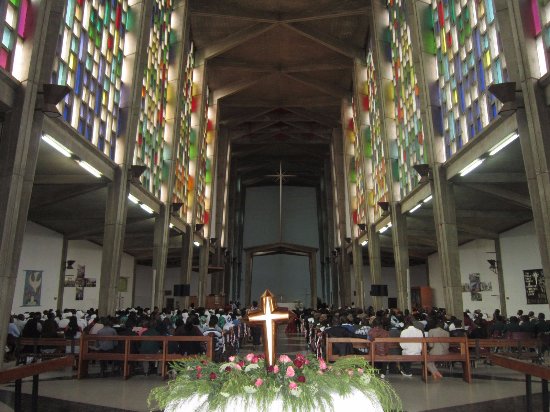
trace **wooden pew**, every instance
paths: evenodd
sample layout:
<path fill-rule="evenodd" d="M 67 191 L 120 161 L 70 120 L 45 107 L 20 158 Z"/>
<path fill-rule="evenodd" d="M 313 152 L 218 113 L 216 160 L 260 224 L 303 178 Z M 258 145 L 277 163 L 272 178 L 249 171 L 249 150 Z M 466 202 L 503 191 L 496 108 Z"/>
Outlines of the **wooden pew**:
<path fill-rule="evenodd" d="M 35 360 L 51 359 L 65 356 L 68 354 L 74 355 L 77 359 L 79 354 L 75 353 L 76 349 L 79 345 L 79 339 L 53 338 L 27 338 L 21 337 L 17 339 L 17 345 L 15 351 L 17 363 L 25 363 L 23 358 L 31 357 Z M 53 352 L 44 352 L 40 351 L 45 347 L 53 347 L 57 350 Z M 65 351 L 67 347 L 71 347 L 70 352 Z M 32 350 L 25 350 L 26 347 L 32 347 Z"/>
<path fill-rule="evenodd" d="M 527 337 L 519 338 L 515 337 L 510 338 L 470 339 L 468 343 L 469 347 L 472 351 L 471 357 L 473 361 L 490 358 L 490 354 L 499 351 L 511 355 L 521 359 L 537 359 L 541 353 L 542 340 L 537 338 Z"/>
<path fill-rule="evenodd" d="M 80 352 L 78 374 L 79 379 L 86 377 L 88 373 L 88 365 L 89 361 L 117 361 L 122 363 L 122 374 L 125 380 L 130 376 L 130 362 L 147 361 L 159 362 L 159 369 L 163 378 L 167 376 L 168 366 L 168 362 L 184 359 L 183 355 L 169 352 L 169 342 L 204 342 L 206 346 L 205 354 L 209 359 L 213 360 L 213 338 L 208 336 L 109 336 L 87 335 L 83 334 L 80 339 Z M 158 353 L 151 354 L 131 352 L 132 342 L 139 342 L 150 341 L 161 342 L 162 346 L 162 350 Z M 119 345 L 123 345 L 123 351 L 117 352 L 104 352 L 94 351 L 90 346 L 90 342 L 96 342 L 101 340 L 112 341 L 117 341 Z"/>
<path fill-rule="evenodd" d="M 333 344 L 338 343 L 349 343 L 356 347 L 369 347 L 369 353 L 365 355 L 372 365 L 376 362 L 418 362 L 422 363 L 422 377 L 426 382 L 428 377 L 427 362 L 461 362 L 463 365 L 463 378 L 466 382 L 471 383 L 471 377 L 470 360 L 467 337 L 415 338 L 402 338 L 398 337 L 390 338 L 378 338 L 371 341 L 359 338 L 335 338 L 327 336 L 326 340 L 327 356 L 327 361 L 334 361 L 341 356 L 333 354 Z M 394 343 L 422 343 L 422 350 L 420 355 L 396 355 L 390 354 L 378 355 L 374 349 L 376 344 L 391 344 Z M 428 349 L 428 343 L 448 343 L 453 346 L 458 347 L 458 352 L 450 352 L 444 355 L 430 355 Z"/>

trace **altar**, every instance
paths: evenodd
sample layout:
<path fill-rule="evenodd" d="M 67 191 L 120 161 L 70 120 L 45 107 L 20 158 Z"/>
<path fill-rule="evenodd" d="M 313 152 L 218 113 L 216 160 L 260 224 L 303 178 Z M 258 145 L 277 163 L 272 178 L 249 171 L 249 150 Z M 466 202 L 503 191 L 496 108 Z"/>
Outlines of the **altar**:
<path fill-rule="evenodd" d="M 339 395 L 335 393 L 331 396 L 332 400 L 332 410 L 337 411 L 354 410 L 383 412 L 383 409 L 375 394 L 365 394 L 359 391 L 353 391 L 345 397 Z M 179 412 L 199 411 L 223 412 L 219 409 L 212 410 L 205 405 L 206 396 L 195 396 L 191 398 L 174 402 L 168 405 L 164 412 Z M 228 402 L 225 409 L 227 411 L 252 412 L 257 412 L 261 410 L 258 405 L 252 404 L 246 404 L 243 399 L 239 397 L 235 397 Z M 291 410 L 290 406 L 285 408 L 282 399 L 277 399 L 270 404 L 267 410 L 270 412 L 283 412 Z"/>

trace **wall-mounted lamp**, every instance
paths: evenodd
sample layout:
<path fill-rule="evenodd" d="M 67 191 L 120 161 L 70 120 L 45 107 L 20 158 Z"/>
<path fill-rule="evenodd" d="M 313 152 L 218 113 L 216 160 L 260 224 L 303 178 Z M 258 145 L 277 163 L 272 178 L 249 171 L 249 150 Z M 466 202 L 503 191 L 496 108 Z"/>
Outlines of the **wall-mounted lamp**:
<path fill-rule="evenodd" d="M 213 237 L 211 237 L 210 240 L 210 244 L 213 246 L 215 246 L 217 242 L 217 238 Z"/>
<path fill-rule="evenodd" d="M 349 244 L 350 244 L 352 239 L 350 237 L 346 237 L 345 240 L 346 243 Z"/>
<path fill-rule="evenodd" d="M 57 108 L 57 104 L 68 94 L 73 90 L 68 85 L 47 84 L 43 84 L 42 90 L 37 93 L 38 97 L 36 103 L 35 110 L 41 111 L 45 115 L 48 117 L 55 118 L 60 117 L 61 115 Z"/>
<path fill-rule="evenodd" d="M 147 166 L 143 165 L 131 165 L 129 169 L 129 179 L 130 181 L 135 183 L 139 183 L 139 179 L 143 173 L 147 170 Z"/>
<path fill-rule="evenodd" d="M 173 202 L 175 203 L 171 203 L 171 213 L 176 213 L 180 210 L 183 205 L 183 203 L 179 202 Z"/>
<path fill-rule="evenodd" d="M 357 224 L 361 232 L 362 230 L 362 232 L 366 231 L 367 225 L 366 223 L 361 223 Z"/>
<path fill-rule="evenodd" d="M 377 202 L 378 205 L 382 210 L 383 211 L 382 216 L 388 216 L 390 213 L 390 206 L 389 202 Z"/>
<path fill-rule="evenodd" d="M 363 247 L 368 245 L 368 240 L 364 240 L 361 242 L 361 246 L 363 246 Z"/>
<path fill-rule="evenodd" d="M 200 242 L 199 241 L 195 241 L 193 242 L 194 246 L 199 247 L 200 246 Z"/>
<path fill-rule="evenodd" d="M 418 165 L 413 165 L 414 170 L 419 174 L 420 178 L 419 182 L 420 184 L 429 182 L 432 177 L 432 171 L 431 167 L 427 164 L 416 164 Z"/>
<path fill-rule="evenodd" d="M 494 83 L 488 87 L 489 92 L 495 96 L 503 105 L 499 111 L 499 114 L 503 114 L 509 112 L 515 112 L 518 108 L 525 107 L 518 104 L 517 93 L 521 94 L 521 89 L 518 90 L 515 82 L 506 82 L 504 83 Z"/>
<path fill-rule="evenodd" d="M 497 261 L 493 259 L 490 259 L 486 261 L 490 264 L 489 268 L 493 273 L 498 274 L 498 266 Z"/>
<path fill-rule="evenodd" d="M 204 226 L 205 225 L 201 223 L 199 224 L 195 224 L 195 232 L 198 232 L 202 230 Z"/>
<path fill-rule="evenodd" d="M 75 260 L 68 260 L 66 261 L 66 265 L 65 269 L 73 269 L 73 266 L 75 262 Z"/>

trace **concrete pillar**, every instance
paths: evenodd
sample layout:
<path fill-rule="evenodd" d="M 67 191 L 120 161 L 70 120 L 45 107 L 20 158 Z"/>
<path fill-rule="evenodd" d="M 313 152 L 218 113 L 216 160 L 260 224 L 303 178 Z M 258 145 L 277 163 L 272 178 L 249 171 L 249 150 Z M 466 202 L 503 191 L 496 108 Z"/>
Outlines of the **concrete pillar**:
<path fill-rule="evenodd" d="M 317 308 L 317 280 L 316 257 L 316 253 L 310 253 L 309 256 L 310 283 L 311 293 L 311 308 Z"/>
<path fill-rule="evenodd" d="M 382 276 L 381 277 L 382 269 L 381 259 L 380 242 L 380 236 L 376 229 L 375 225 L 373 224 L 368 226 L 368 242 L 369 262 L 370 268 L 371 284 L 381 284 Z M 377 296 L 372 297 L 374 310 L 378 310 L 382 309 L 382 298 Z"/>
<path fill-rule="evenodd" d="M 178 281 L 182 284 L 191 284 L 191 271 L 193 256 L 193 233 L 190 227 L 186 225 L 186 232 L 182 234 L 181 253 L 180 276 Z M 181 306 L 179 307 L 187 309 L 190 303 L 189 300 L 189 296 L 182 297 Z"/>
<path fill-rule="evenodd" d="M 251 253 L 247 252 L 246 254 L 246 258 L 245 281 L 245 292 L 244 296 L 245 300 L 245 305 L 246 307 L 250 306 L 252 302 L 251 285 L 252 281 L 253 261 L 253 257 Z"/>
<path fill-rule="evenodd" d="M 0 143 L 0 348 L 4 348 L 7 337 L 8 324 L 12 306 L 24 234 L 37 161 L 44 115 L 35 109 L 37 94 L 45 83 L 50 83 L 60 24 L 62 20 L 63 6 L 62 2 L 40 1 L 31 12 L 35 21 L 27 78 L 21 80 L 21 84 L 15 94 L 14 104 L 2 128 Z M 0 359 L 0 369 L 3 364 L 3 355 Z"/>
<path fill-rule="evenodd" d="M 364 308 L 365 301 L 364 288 L 363 267 L 362 246 L 359 244 L 358 239 L 355 239 L 352 244 L 353 250 L 353 265 L 355 285 L 354 287 L 355 291 L 355 295 L 353 298 L 355 302 L 356 307 L 360 308 Z"/>
<path fill-rule="evenodd" d="M 152 266 L 156 275 L 153 287 L 154 305 L 160 308 L 164 308 L 164 282 L 168 250 L 168 241 L 170 217 L 170 209 L 164 204 L 162 203 L 159 216 L 155 216 L 153 248 L 153 259 Z"/>
<path fill-rule="evenodd" d="M 198 296 L 198 305 L 204 307 L 206 303 L 206 295 L 208 294 L 207 287 L 207 281 L 209 261 L 209 248 L 208 241 L 203 241 L 200 246 L 199 253 L 199 273 Z"/>
<path fill-rule="evenodd" d="M 58 285 L 57 300 L 56 309 L 62 311 L 63 307 L 64 291 L 64 286 L 65 276 L 67 264 L 67 257 L 68 241 L 66 236 L 63 236 L 63 241 L 61 257 L 59 278 Z"/>
<path fill-rule="evenodd" d="M 331 269 L 332 295 L 331 297 L 332 301 L 331 303 L 336 307 L 340 306 L 339 295 L 340 287 L 338 271 L 338 256 L 332 256 L 331 258 L 330 265 Z"/>
<path fill-rule="evenodd" d="M 501 250 L 500 239 L 495 239 L 495 258 L 497 262 L 497 271 L 499 287 L 499 296 L 501 312 L 501 316 L 507 317 L 506 289 L 505 288 L 504 275 L 502 261 L 503 263 Z"/>
<path fill-rule="evenodd" d="M 136 49 L 131 51 L 126 57 L 128 62 L 134 62 L 131 73 L 129 97 L 126 105 L 121 106 L 121 111 L 127 119 L 126 128 L 117 142 L 117 149 L 116 160 L 120 167 L 115 172 L 114 180 L 108 186 L 100 278 L 98 312 L 102 315 L 113 314 L 117 305 L 117 289 L 122 255 L 123 251 L 129 191 L 129 169 L 132 164 L 135 144 L 135 137 L 139 121 L 143 74 L 147 63 L 147 49 L 151 25 L 152 9 L 152 0 L 143 0 L 132 5 L 132 12 L 135 17 L 137 31 L 135 35 Z"/>
<path fill-rule="evenodd" d="M 411 309 L 408 305 L 408 295 L 410 292 L 407 288 L 407 275 L 409 267 L 408 241 L 407 238 L 407 225 L 406 216 L 401 213 L 401 203 L 392 202 L 391 205 L 392 227 L 392 238 L 395 266 L 397 290 L 397 304 L 399 308 L 403 310 L 406 308 Z"/>
<path fill-rule="evenodd" d="M 516 116 L 533 215 L 535 230 L 537 236 L 542 265 L 545 276 L 547 296 L 550 296 L 550 130 L 548 123 L 550 112 L 545 96 L 545 91 L 538 84 L 540 72 L 535 41 L 529 27 L 524 27 L 523 23 L 530 14 L 530 2 L 525 0 L 496 0 L 497 16 L 499 22 L 503 48 L 506 60 L 510 81 L 516 82 L 516 96 L 519 107 L 516 112 Z"/>

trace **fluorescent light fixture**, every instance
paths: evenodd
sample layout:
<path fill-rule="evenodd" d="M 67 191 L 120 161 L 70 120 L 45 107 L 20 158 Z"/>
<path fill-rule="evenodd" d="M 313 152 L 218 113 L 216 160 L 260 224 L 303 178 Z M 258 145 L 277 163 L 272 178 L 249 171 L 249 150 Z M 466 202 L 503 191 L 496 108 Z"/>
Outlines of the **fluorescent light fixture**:
<path fill-rule="evenodd" d="M 170 230 L 171 229 L 175 228 L 174 227 L 174 226 L 171 222 L 169 225 Z"/>
<path fill-rule="evenodd" d="M 150 214 L 153 214 L 154 212 L 154 210 L 147 205 L 142 203 L 140 203 L 140 207 L 145 211 Z"/>
<path fill-rule="evenodd" d="M 387 225 L 388 228 L 391 228 L 392 226 L 392 222 L 389 222 Z"/>
<path fill-rule="evenodd" d="M 98 178 L 101 178 L 102 175 L 101 172 L 86 162 L 81 160 L 77 160 L 77 163 L 84 169 L 94 176 Z"/>
<path fill-rule="evenodd" d="M 484 162 L 485 159 L 483 158 L 478 158 L 472 162 L 460 171 L 460 176 L 464 176 L 468 174 L 475 169 Z"/>
<path fill-rule="evenodd" d="M 201 246 L 199 245 L 201 244 L 197 241 L 194 241 L 193 244 L 197 247 Z"/>
<path fill-rule="evenodd" d="M 419 203 L 410 210 L 409 213 L 411 213 L 411 214 L 418 210 L 418 209 L 422 207 L 422 203 Z"/>
<path fill-rule="evenodd" d="M 368 240 L 365 240 L 361 242 L 361 246 L 366 246 L 368 244 Z"/>
<path fill-rule="evenodd" d="M 129 193 L 128 198 L 132 203 L 137 204 L 139 203 L 139 201 L 136 197 L 131 194 L 130 195 Z"/>
<path fill-rule="evenodd" d="M 50 135 L 44 134 L 42 136 L 42 140 L 48 144 L 64 156 L 67 157 L 71 157 L 72 153 L 64 146 L 58 142 L 52 137 Z"/>
<path fill-rule="evenodd" d="M 386 226 L 382 227 L 379 231 L 379 233 L 383 233 L 387 231 L 389 229 L 387 228 L 389 227 Z"/>
<path fill-rule="evenodd" d="M 489 154 L 491 156 L 495 155 L 497 153 L 507 146 L 519 137 L 519 135 L 517 132 L 513 132 L 497 144 L 490 149 Z"/>
<path fill-rule="evenodd" d="M 434 196 L 430 195 L 424 199 L 423 202 L 423 203 L 427 203 L 431 201 L 433 197 Z"/>

